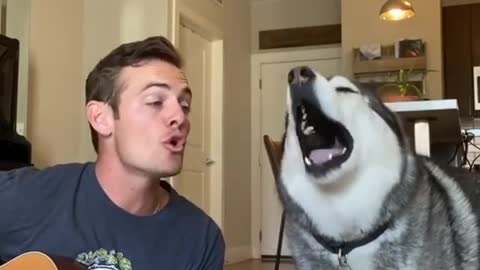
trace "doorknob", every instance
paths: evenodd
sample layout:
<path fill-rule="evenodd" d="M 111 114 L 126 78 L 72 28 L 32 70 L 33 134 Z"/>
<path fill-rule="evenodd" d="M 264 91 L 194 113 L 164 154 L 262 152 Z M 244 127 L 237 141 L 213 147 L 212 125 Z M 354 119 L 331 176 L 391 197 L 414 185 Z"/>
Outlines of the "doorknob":
<path fill-rule="evenodd" d="M 209 158 L 207 158 L 205 164 L 207 165 L 205 166 L 210 166 L 214 164 L 215 162 L 215 161 Z"/>

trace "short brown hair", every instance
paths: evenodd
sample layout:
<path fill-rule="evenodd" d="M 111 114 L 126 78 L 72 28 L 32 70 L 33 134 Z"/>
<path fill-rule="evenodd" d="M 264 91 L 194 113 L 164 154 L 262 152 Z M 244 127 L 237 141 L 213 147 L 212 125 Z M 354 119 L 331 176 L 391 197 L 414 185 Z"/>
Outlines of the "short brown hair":
<path fill-rule="evenodd" d="M 111 106 L 116 118 L 119 118 L 118 109 L 120 101 L 121 86 L 117 80 L 120 72 L 124 67 L 131 66 L 136 66 L 147 60 L 158 59 L 172 64 L 179 68 L 183 67 L 183 61 L 179 53 L 170 41 L 164 37 L 160 36 L 156 36 L 147 38 L 143 40 L 123 44 L 112 51 L 99 62 L 89 74 L 86 81 L 86 103 L 92 100 L 104 102 Z M 98 154 L 98 135 L 91 125 L 90 126 L 93 146 Z"/>

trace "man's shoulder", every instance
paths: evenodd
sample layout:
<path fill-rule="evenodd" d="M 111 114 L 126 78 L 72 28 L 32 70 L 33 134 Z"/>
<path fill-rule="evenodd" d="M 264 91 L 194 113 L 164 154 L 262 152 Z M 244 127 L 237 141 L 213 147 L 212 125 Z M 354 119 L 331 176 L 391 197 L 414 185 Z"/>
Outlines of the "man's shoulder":
<path fill-rule="evenodd" d="M 215 223 L 213 219 L 201 208 L 192 202 L 192 201 L 185 197 L 177 193 L 176 195 L 175 193 L 176 198 L 174 199 L 179 206 L 178 208 L 183 216 L 190 219 L 194 219 L 198 221 L 201 221 L 205 223 Z"/>
<path fill-rule="evenodd" d="M 177 194 L 177 204 L 181 204 L 181 207 L 177 207 L 176 210 L 180 209 L 179 213 L 183 218 L 181 222 L 183 225 L 180 230 L 190 235 L 191 239 L 196 239 L 200 241 L 198 244 L 202 245 L 202 249 L 210 249 L 215 254 L 210 254 L 223 262 L 223 253 L 225 249 L 225 243 L 223 234 L 221 229 L 217 222 L 206 212 L 187 198 Z"/>
<path fill-rule="evenodd" d="M 55 178 L 58 177 L 63 179 L 64 176 L 72 177 L 73 176 L 79 176 L 83 174 L 89 167 L 93 166 L 93 163 L 88 162 L 86 163 L 68 163 L 53 165 L 37 171 L 41 175 L 46 177 L 51 176 Z"/>
<path fill-rule="evenodd" d="M 215 220 L 207 213 L 201 208 L 189 199 L 187 197 L 183 196 L 176 191 L 171 187 L 169 187 L 172 195 L 173 202 L 172 202 L 175 213 L 183 218 L 184 218 L 186 223 L 197 227 L 202 226 L 212 232 L 218 233 L 221 230 Z"/>
<path fill-rule="evenodd" d="M 58 209 L 67 205 L 64 199 L 71 198 L 78 182 L 76 179 L 80 179 L 82 169 L 86 165 L 76 164 L 61 164 L 41 169 L 33 167 L 25 167 L 7 171 L 0 172 L 0 205 L 2 205 L 2 218 L 5 220 L 0 220 L 0 234 L 7 231 L 17 224 L 34 224 L 40 220 L 44 219 L 54 209 Z"/>
<path fill-rule="evenodd" d="M 0 189 L 3 185 L 4 188 L 10 187 L 14 188 L 15 187 L 19 188 L 28 187 L 36 188 L 40 186 L 44 188 L 66 180 L 70 180 L 73 178 L 78 178 L 82 173 L 91 163 L 66 163 L 64 164 L 59 164 L 40 169 L 35 167 L 24 167 L 0 172 Z"/>

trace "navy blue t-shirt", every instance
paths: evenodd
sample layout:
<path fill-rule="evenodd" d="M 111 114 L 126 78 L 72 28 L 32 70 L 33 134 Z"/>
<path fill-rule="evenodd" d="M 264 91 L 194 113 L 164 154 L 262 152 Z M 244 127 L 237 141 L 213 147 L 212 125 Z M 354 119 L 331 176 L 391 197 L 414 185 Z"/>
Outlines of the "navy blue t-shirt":
<path fill-rule="evenodd" d="M 166 181 L 161 183 L 171 194 L 169 203 L 155 215 L 143 217 L 132 215 L 115 205 L 104 192 L 96 179 L 94 163 L 57 165 L 43 170 L 24 168 L 6 172 L 0 172 L 0 261 L 6 262 L 23 253 L 34 250 L 43 252 L 49 255 L 68 257 L 85 264 L 91 269 L 143 270 L 160 269 L 170 270 L 191 269 L 223 269 L 225 244 L 222 234 L 215 222 L 200 209 L 172 189 Z"/>

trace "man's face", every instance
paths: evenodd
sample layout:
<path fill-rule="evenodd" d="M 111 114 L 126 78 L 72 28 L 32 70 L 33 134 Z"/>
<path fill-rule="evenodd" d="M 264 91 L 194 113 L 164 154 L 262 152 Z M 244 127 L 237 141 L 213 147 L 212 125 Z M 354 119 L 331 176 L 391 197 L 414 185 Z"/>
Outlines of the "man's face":
<path fill-rule="evenodd" d="M 165 177 L 178 174 L 182 167 L 184 149 L 190 128 L 189 116 L 191 100 L 191 93 L 184 73 L 174 65 L 160 60 L 150 60 L 137 67 L 127 67 L 122 70 L 118 79 L 121 90 L 118 109 L 119 117 L 114 121 L 113 134 L 114 146 L 118 157 L 125 166 L 150 176 Z"/>

